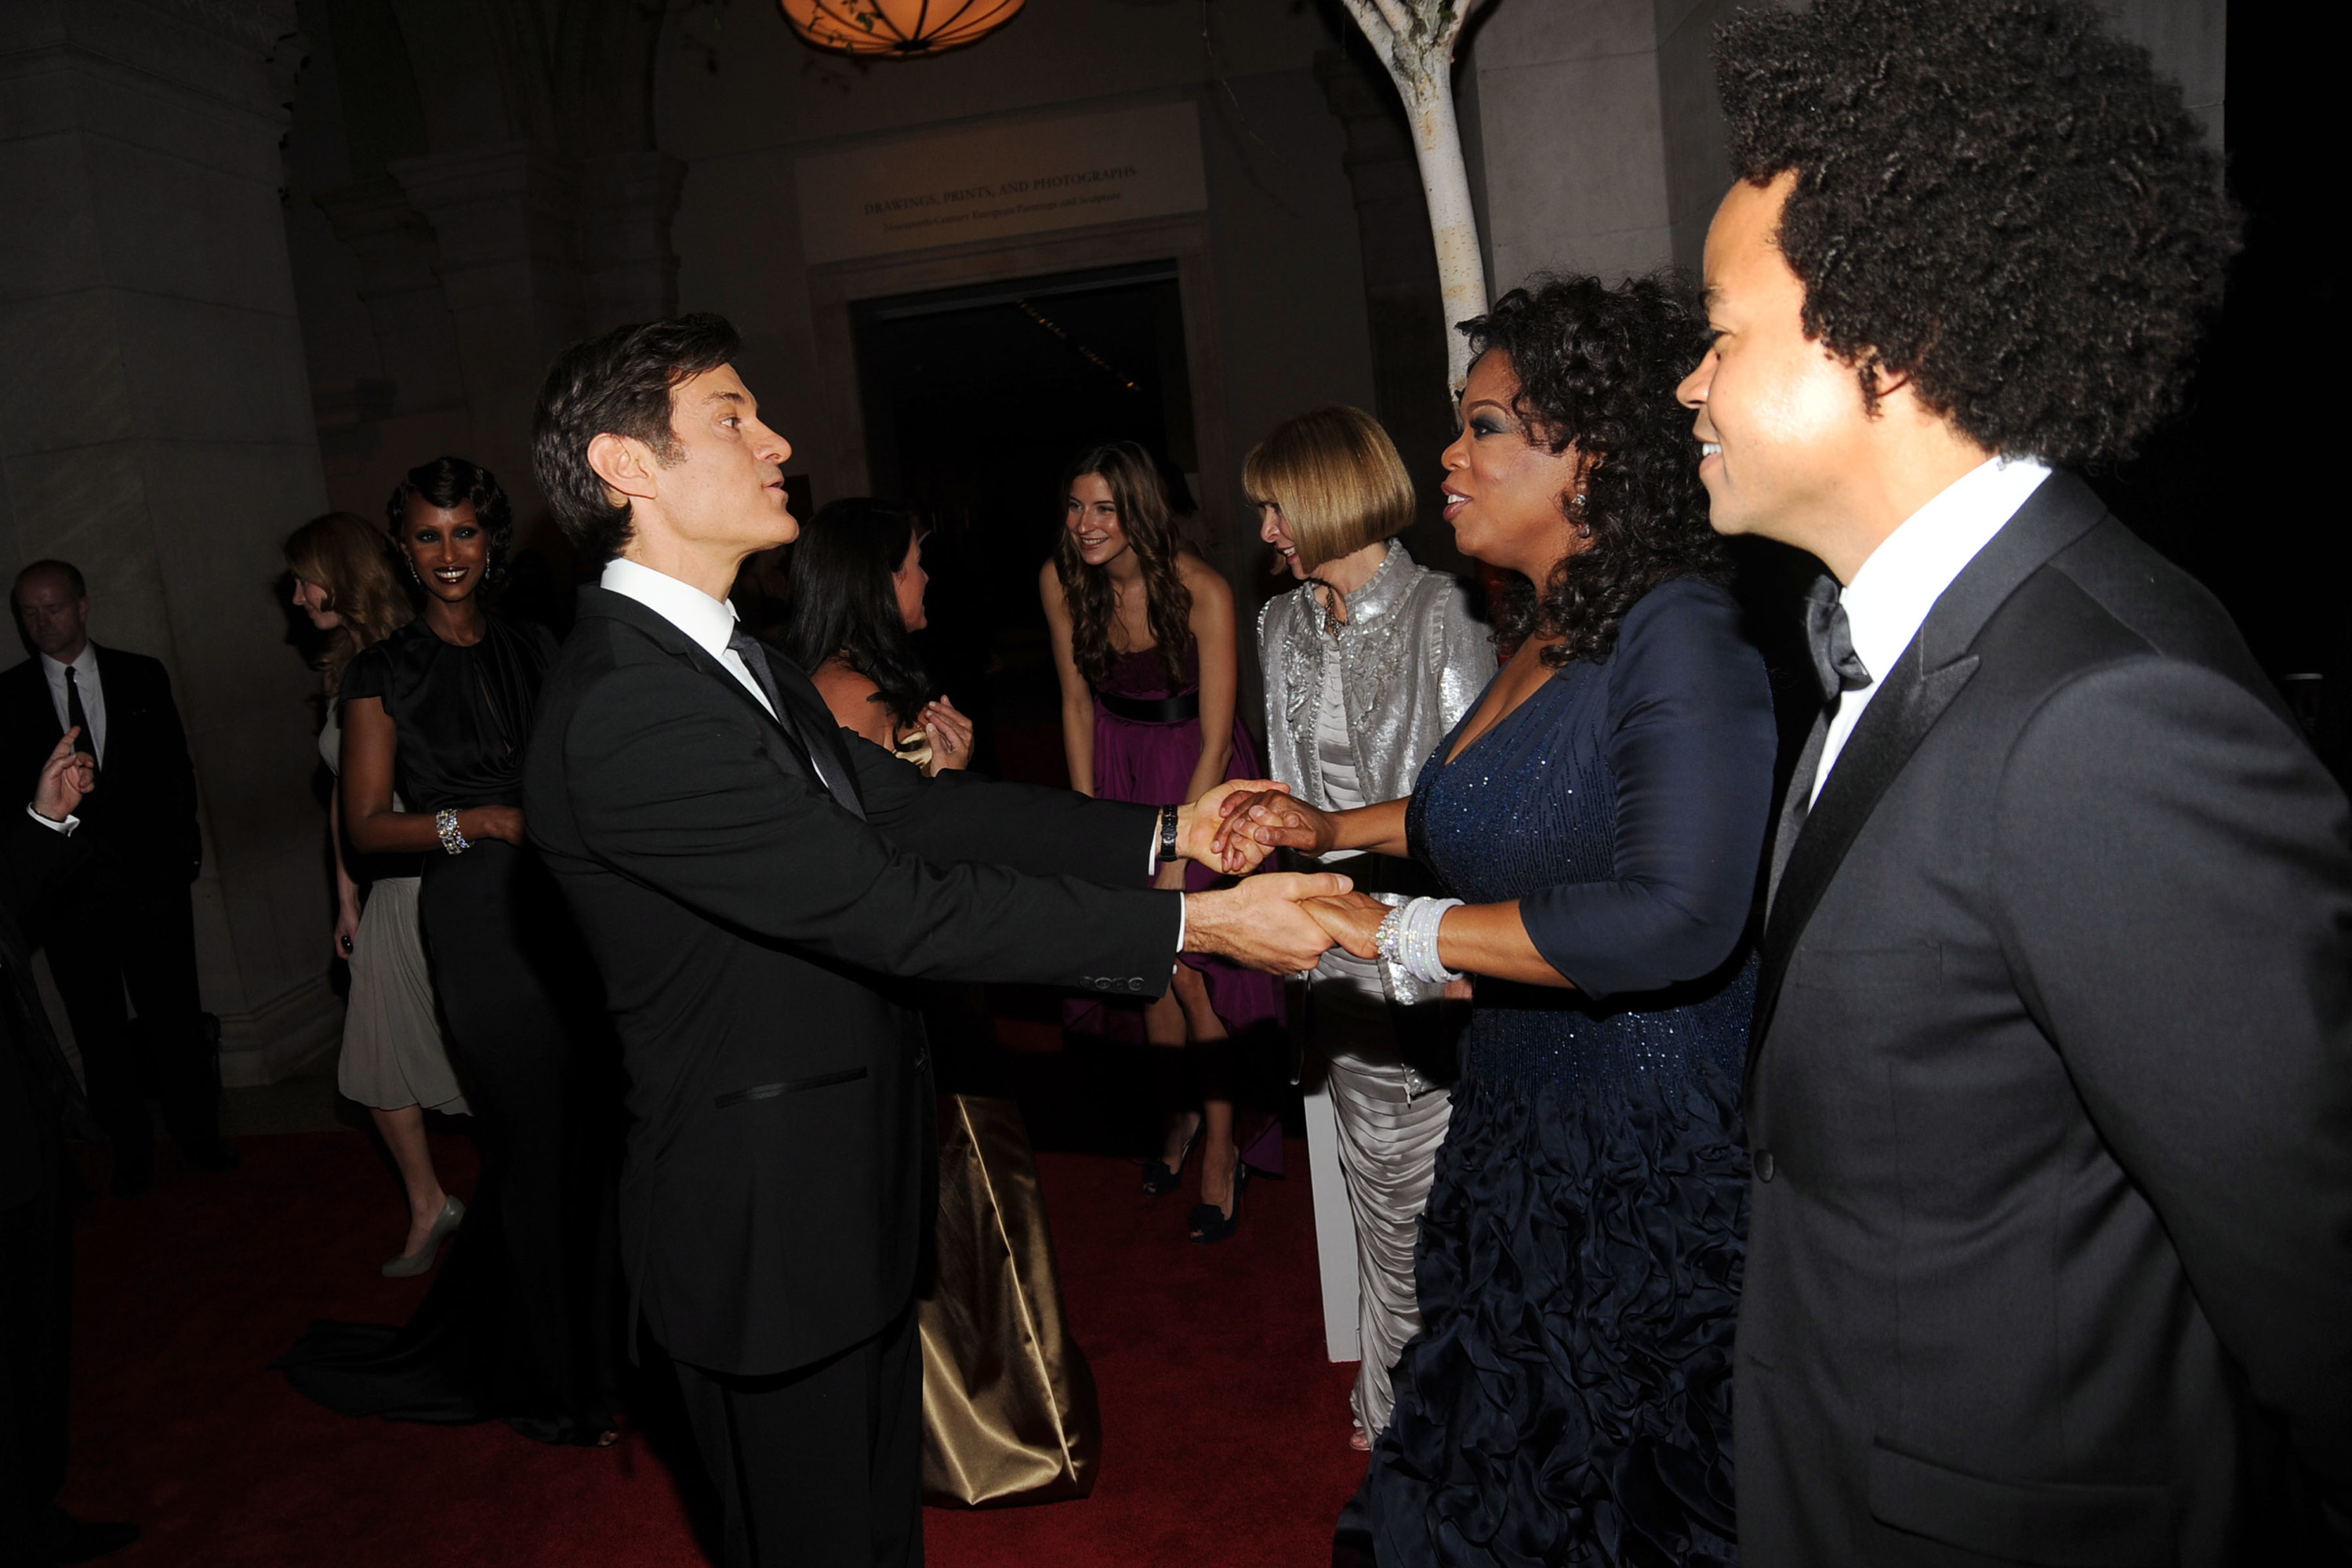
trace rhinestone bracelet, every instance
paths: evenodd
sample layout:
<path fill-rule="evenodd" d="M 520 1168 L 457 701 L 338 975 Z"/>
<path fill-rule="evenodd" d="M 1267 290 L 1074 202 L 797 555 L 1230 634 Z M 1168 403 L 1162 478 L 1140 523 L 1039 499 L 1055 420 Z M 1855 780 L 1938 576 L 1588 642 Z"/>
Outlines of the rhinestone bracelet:
<path fill-rule="evenodd" d="M 446 853 L 455 856 L 462 853 L 472 847 L 472 844 L 458 828 L 458 813 L 453 809 L 443 809 L 436 814 L 436 831 L 441 844 Z"/>

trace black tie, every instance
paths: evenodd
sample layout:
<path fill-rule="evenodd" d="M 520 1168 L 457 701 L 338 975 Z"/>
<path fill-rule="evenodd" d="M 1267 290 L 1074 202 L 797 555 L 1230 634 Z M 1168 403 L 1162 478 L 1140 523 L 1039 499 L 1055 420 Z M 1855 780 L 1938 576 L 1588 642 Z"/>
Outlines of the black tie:
<path fill-rule="evenodd" d="M 1823 574 L 1809 589 L 1806 611 L 1806 628 L 1814 668 L 1826 703 L 1834 706 L 1842 693 L 1871 685 L 1873 678 L 1853 649 L 1848 616 L 1842 604 L 1842 588 L 1835 579 Z"/>
<path fill-rule="evenodd" d="M 78 752 L 90 756 L 95 768 L 97 754 L 85 708 L 79 692 L 77 669 L 69 665 L 65 671 L 67 689 L 67 718 L 68 727 L 78 731 L 73 749 Z"/>
<path fill-rule="evenodd" d="M 730 637 L 728 647 L 738 655 L 762 692 L 776 721 L 808 762 L 814 782 L 851 812 L 863 817 L 862 806 L 848 791 L 834 789 L 816 759 L 814 744 L 802 730 L 779 693 L 762 643 L 739 626 Z"/>

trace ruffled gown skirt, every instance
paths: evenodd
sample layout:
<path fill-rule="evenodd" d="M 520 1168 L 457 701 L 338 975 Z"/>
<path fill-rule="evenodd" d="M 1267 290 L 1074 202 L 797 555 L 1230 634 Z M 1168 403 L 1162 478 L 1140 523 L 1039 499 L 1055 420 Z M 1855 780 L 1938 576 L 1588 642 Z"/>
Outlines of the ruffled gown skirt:
<path fill-rule="evenodd" d="M 1752 997 L 1752 969 L 1706 1004 L 1643 1020 L 1659 1048 L 1649 1054 L 1614 1039 L 1605 1066 L 1563 1068 L 1556 1023 L 1484 1008 L 1474 1022 L 1415 1255 L 1423 1331 L 1405 1346 L 1393 1371 L 1395 1415 L 1376 1443 L 1367 1479 L 1339 1521 L 1341 1552 L 1389 1568 L 1427 1564 L 1558 1568 L 1564 1564 L 1717 1565 L 1737 1563 L 1732 1482 L 1732 1344 L 1744 1258 L 1748 1161 L 1739 1113 L 1736 1051 L 1690 1048 L 1696 1039 L 1729 1042 Z"/>

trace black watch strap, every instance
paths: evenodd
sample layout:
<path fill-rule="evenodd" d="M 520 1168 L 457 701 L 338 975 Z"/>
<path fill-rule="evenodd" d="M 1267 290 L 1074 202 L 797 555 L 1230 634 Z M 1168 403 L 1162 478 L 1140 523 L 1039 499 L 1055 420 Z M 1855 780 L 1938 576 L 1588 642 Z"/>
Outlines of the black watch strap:
<path fill-rule="evenodd" d="M 1178 834 L 1179 808 L 1171 804 L 1160 807 L 1159 862 L 1163 866 L 1174 862 L 1178 858 Z"/>

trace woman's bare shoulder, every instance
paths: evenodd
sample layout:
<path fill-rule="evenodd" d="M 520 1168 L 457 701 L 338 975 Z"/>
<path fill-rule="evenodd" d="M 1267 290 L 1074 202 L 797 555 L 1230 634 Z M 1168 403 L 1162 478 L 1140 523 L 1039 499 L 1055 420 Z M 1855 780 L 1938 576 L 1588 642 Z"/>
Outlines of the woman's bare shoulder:
<path fill-rule="evenodd" d="M 1233 599 L 1231 584 L 1222 573 L 1199 554 L 1188 548 L 1179 552 L 1176 557 L 1177 573 L 1186 587 L 1198 600 L 1205 595 L 1229 605 Z"/>
<path fill-rule="evenodd" d="M 838 724 L 870 738 L 875 734 L 888 732 L 890 717 L 874 699 L 880 691 L 877 684 L 836 656 L 823 662 L 811 675 L 811 680 Z"/>

